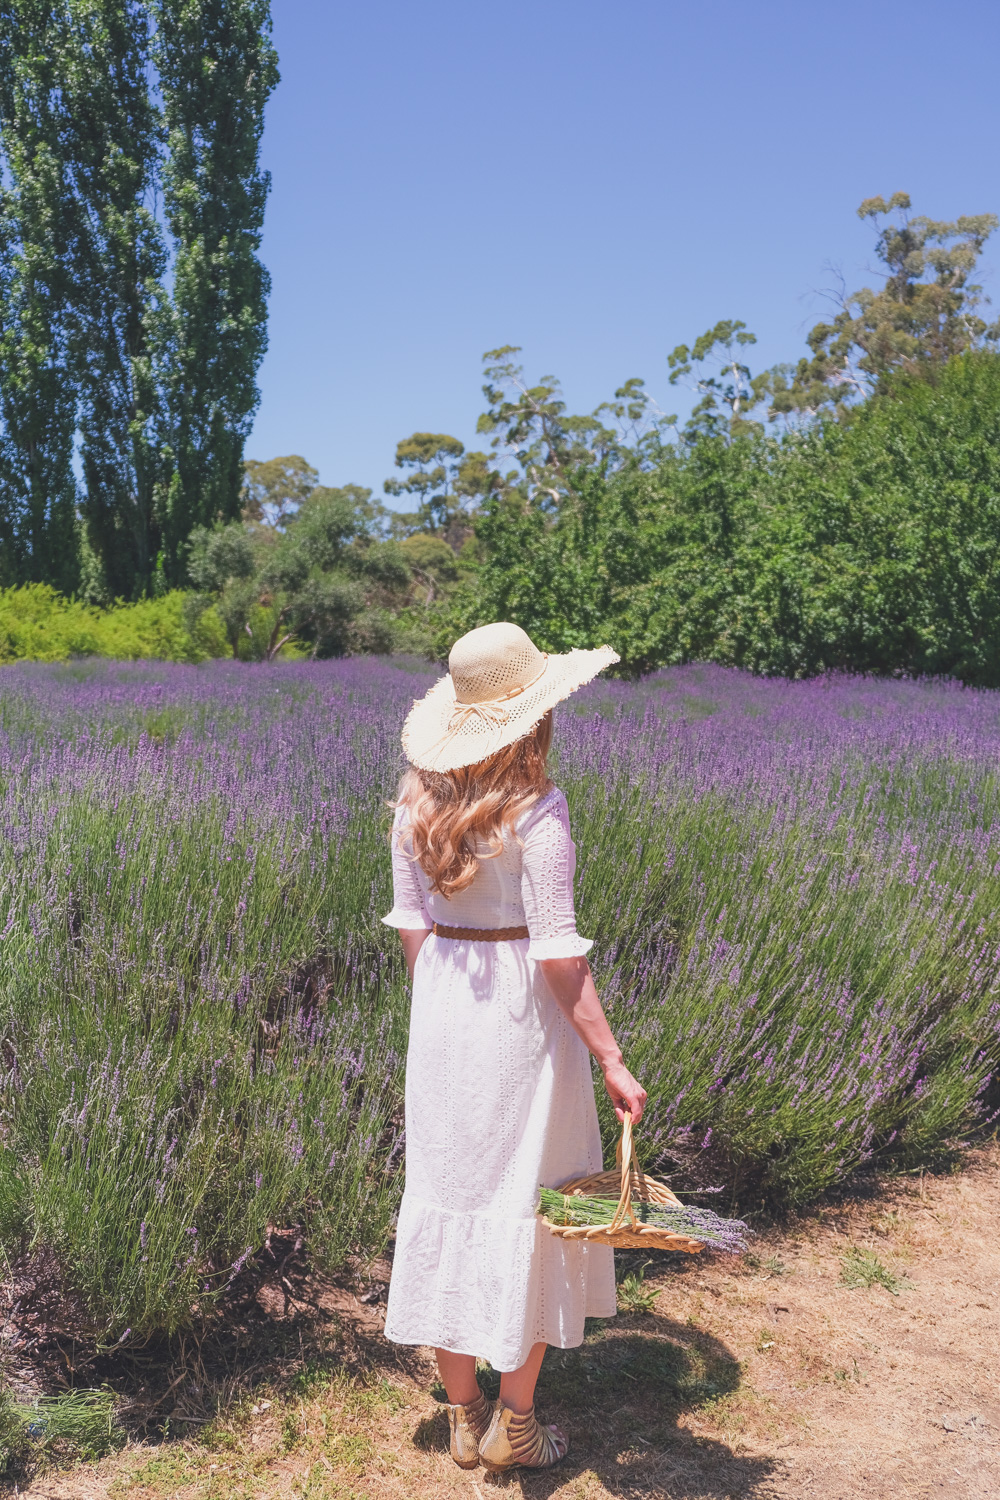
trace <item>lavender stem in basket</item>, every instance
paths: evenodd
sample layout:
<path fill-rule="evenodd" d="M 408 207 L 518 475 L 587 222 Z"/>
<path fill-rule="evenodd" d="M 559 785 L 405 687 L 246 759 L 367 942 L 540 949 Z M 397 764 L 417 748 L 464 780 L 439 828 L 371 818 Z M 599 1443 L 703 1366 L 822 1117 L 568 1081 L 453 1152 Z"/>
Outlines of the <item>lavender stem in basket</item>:
<path fill-rule="evenodd" d="M 725 1253 L 739 1254 L 745 1251 L 749 1229 L 743 1221 L 722 1218 L 706 1208 L 691 1206 L 662 1205 L 637 1201 L 632 1204 L 635 1215 L 641 1222 L 701 1241 L 712 1248 Z M 597 1225 L 610 1223 L 618 1206 L 617 1199 L 568 1196 L 556 1190 L 541 1187 L 540 1192 L 540 1212 L 553 1223 L 561 1225 Z"/>

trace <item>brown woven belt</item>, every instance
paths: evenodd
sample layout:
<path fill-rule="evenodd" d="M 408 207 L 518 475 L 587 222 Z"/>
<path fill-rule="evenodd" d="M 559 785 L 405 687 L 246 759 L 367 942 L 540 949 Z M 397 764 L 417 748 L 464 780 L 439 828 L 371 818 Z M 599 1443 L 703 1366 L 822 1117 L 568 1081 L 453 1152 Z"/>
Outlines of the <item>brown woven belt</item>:
<path fill-rule="evenodd" d="M 432 928 L 434 935 L 448 939 L 462 941 L 479 941 L 492 942 L 511 941 L 529 938 L 528 926 L 522 926 L 497 929 L 476 929 L 446 926 L 435 922 Z"/>

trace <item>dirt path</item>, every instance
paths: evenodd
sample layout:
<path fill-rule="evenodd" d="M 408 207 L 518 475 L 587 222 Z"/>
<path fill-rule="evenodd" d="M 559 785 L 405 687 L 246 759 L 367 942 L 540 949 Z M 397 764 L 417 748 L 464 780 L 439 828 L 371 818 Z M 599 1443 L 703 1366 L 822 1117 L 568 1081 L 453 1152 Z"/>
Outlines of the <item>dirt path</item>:
<path fill-rule="evenodd" d="M 889 1500 L 950 1494 L 965 1500 L 994 1500 L 1000 1490 L 1000 1148 L 979 1152 L 960 1175 L 897 1184 L 875 1200 L 822 1210 L 787 1233 L 762 1236 L 755 1245 L 757 1264 L 731 1271 L 722 1261 L 685 1261 L 681 1269 L 650 1271 L 645 1285 L 660 1289 L 654 1313 L 624 1315 L 591 1333 L 582 1349 L 549 1356 L 538 1399 L 544 1414 L 572 1430 L 572 1458 L 555 1472 L 508 1479 L 502 1488 L 531 1497 L 697 1500 Z M 428 1392 L 429 1365 L 422 1355 L 398 1355 L 377 1338 L 378 1316 L 345 1293 L 330 1292 L 340 1322 L 336 1343 L 310 1362 L 293 1387 L 253 1396 L 204 1440 L 130 1449 L 104 1464 L 38 1480 L 24 1493 L 33 1500 L 280 1500 L 386 1500 L 390 1497 L 486 1499 L 495 1486 L 479 1471 L 463 1474 L 447 1460 L 445 1416 Z M 841 1275 L 852 1268 L 899 1286 L 895 1295 L 880 1284 L 849 1290 Z M 361 1348 L 369 1373 L 361 1382 L 342 1373 Z"/>

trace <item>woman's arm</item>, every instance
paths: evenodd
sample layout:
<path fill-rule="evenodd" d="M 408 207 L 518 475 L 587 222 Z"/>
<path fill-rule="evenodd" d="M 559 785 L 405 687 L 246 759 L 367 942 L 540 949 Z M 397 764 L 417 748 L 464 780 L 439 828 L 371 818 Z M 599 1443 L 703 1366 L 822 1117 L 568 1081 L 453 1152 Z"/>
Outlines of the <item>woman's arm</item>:
<path fill-rule="evenodd" d="M 619 1121 L 623 1121 L 626 1109 L 631 1114 L 633 1125 L 641 1119 L 647 1097 L 646 1092 L 625 1067 L 622 1056 L 603 1011 L 586 957 L 539 959 L 540 967 L 557 1003 L 581 1039 L 593 1054 L 601 1067 L 607 1092 L 615 1108 Z M 424 934 L 400 934 L 404 937 L 422 937 Z"/>
<path fill-rule="evenodd" d="M 416 960 L 423 943 L 430 934 L 430 928 L 421 929 L 397 929 L 401 940 L 411 982 L 412 982 Z"/>

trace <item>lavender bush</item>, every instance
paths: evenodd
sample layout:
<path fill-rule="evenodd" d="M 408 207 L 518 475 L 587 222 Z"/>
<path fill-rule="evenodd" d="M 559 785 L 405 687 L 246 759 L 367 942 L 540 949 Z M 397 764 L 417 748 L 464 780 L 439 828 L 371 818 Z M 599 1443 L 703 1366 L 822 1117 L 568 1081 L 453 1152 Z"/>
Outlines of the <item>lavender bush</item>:
<path fill-rule="evenodd" d="M 406 709 L 434 674 L 413 664 L 358 660 L 264 667 L 91 664 L 9 668 L 0 680 L 0 890 L 0 1248 L 11 1254 L 30 1241 L 52 1245 L 105 1342 L 139 1339 L 196 1322 L 226 1293 L 273 1226 L 302 1225 L 315 1260 L 328 1266 L 383 1245 L 397 1198 L 406 993 L 400 953 L 378 918 L 389 904 L 386 804 L 401 766 L 397 732 Z M 647 1165 L 786 1202 L 804 1202 L 871 1159 L 928 1162 L 988 1119 L 1000 1040 L 1000 695 L 945 686 L 842 679 L 802 684 L 766 682 L 719 668 L 684 668 L 632 685 L 596 683 L 560 710 L 556 771 L 570 798 L 580 858 L 580 928 L 596 939 L 593 962 L 631 1063 L 651 1092 L 639 1144 Z"/>

